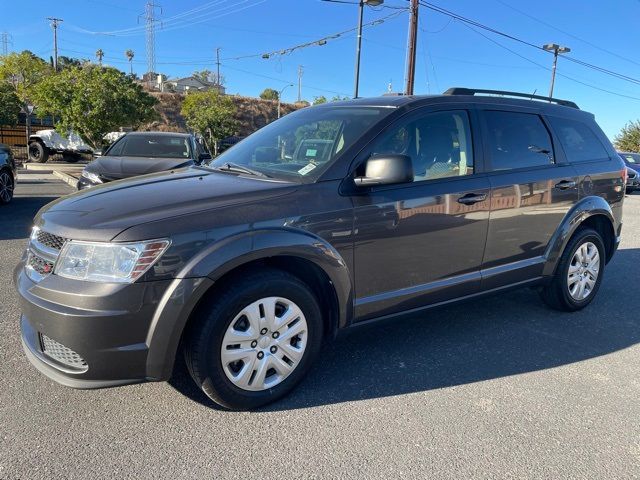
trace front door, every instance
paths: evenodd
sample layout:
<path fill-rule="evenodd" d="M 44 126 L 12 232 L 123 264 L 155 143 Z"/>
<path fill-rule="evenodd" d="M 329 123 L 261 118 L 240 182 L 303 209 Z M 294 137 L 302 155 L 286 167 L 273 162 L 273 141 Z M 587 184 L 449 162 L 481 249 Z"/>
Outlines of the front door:
<path fill-rule="evenodd" d="M 365 151 L 362 161 L 373 154 L 407 154 L 413 159 L 414 181 L 406 184 L 372 187 L 353 195 L 355 219 L 354 227 L 355 317 L 357 321 L 413 309 L 477 292 L 480 287 L 480 272 L 488 226 L 490 186 L 487 177 L 478 171 L 481 148 L 472 138 L 473 113 L 464 109 L 443 111 L 425 110 L 408 114 L 383 131 Z"/>
<path fill-rule="evenodd" d="M 483 291 L 528 280 L 542 275 L 545 252 L 553 235 L 570 209 L 578 201 L 577 175 L 573 167 L 567 163 L 554 146 L 550 131 L 543 118 L 534 111 L 525 113 L 521 111 L 495 110 L 488 108 L 479 111 L 484 131 L 488 174 L 491 185 L 491 210 L 483 270 Z"/>

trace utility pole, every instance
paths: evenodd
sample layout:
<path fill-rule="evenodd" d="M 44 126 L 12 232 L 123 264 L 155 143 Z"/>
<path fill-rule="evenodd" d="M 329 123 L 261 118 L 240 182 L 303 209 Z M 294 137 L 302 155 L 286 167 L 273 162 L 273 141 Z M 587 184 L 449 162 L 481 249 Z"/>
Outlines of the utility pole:
<path fill-rule="evenodd" d="M 150 86 L 154 79 L 151 74 L 155 73 L 156 66 L 155 57 L 155 31 L 157 20 L 155 16 L 156 9 L 160 10 L 161 16 L 163 12 L 161 5 L 155 3 L 151 0 L 148 0 L 145 6 L 145 12 L 138 16 L 138 21 L 142 15 L 144 16 L 146 28 L 146 44 L 147 66 L 147 81 Z"/>
<path fill-rule="evenodd" d="M 0 41 L 2 45 L 2 55 L 7 55 L 8 53 L 8 48 L 9 44 L 13 44 L 12 43 L 11 35 L 6 32 L 2 32 L 0 35 Z"/>
<path fill-rule="evenodd" d="M 54 52 L 53 61 L 54 71 L 58 71 L 58 53 L 57 34 L 57 30 L 59 22 L 60 23 L 64 21 L 58 18 L 50 17 L 46 18 L 51 21 L 51 27 L 53 28 L 54 44 Z"/>
<path fill-rule="evenodd" d="M 417 41 L 418 19 L 419 0 L 411 0 L 409 30 L 409 35 L 407 55 L 407 73 L 405 95 L 414 95 L 414 88 L 416 60 Z"/>
<path fill-rule="evenodd" d="M 217 73 L 216 82 L 219 88 L 220 86 L 221 86 L 220 67 L 220 52 L 221 48 L 219 47 L 217 48 L 216 49 L 216 57 Z M 220 93 L 220 89 L 219 89 L 219 93 Z"/>
<path fill-rule="evenodd" d="M 301 65 L 299 65 L 298 68 L 298 91 L 297 102 L 300 102 L 302 98 L 301 96 L 302 82 L 302 77 L 304 72 L 303 68 L 305 68 Z"/>
<path fill-rule="evenodd" d="M 553 52 L 554 58 L 552 68 L 552 73 L 550 87 L 549 96 L 550 100 L 553 96 L 553 93 L 555 80 L 557 61 L 559 53 L 568 53 L 572 50 L 567 47 L 558 45 L 558 44 L 551 43 L 543 45 L 543 49 L 546 51 Z"/>

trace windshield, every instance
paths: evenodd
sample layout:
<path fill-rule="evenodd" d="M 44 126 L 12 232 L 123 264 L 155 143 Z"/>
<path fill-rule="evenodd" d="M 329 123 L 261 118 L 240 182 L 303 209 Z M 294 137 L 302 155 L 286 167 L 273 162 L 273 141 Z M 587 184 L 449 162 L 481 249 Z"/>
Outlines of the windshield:
<path fill-rule="evenodd" d="M 368 107 L 338 107 L 325 106 L 314 108 L 305 108 L 289 115 L 261 129 L 222 154 L 208 165 L 222 169 L 227 165 L 240 165 L 274 178 L 280 178 L 304 182 L 315 181 L 337 157 L 345 151 L 373 125 L 393 110 L 389 109 Z"/>
<path fill-rule="evenodd" d="M 191 158 L 190 151 L 189 141 L 188 137 L 181 136 L 159 135 L 126 135 L 114 144 L 105 154 L 111 156 L 151 157 L 156 158 Z"/>

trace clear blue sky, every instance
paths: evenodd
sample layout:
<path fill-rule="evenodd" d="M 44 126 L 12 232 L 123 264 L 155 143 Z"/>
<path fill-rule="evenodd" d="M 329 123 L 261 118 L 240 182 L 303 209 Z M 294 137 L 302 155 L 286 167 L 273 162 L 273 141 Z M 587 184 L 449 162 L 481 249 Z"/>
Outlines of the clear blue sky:
<path fill-rule="evenodd" d="M 357 22 L 357 6 L 308 0 L 155 0 L 162 8 L 163 26 L 156 31 L 156 54 L 157 70 L 172 77 L 187 75 L 196 69 L 215 69 L 215 48 L 221 47 L 222 71 L 226 78 L 228 92 L 256 97 L 265 87 L 280 88 L 296 82 L 298 65 L 304 65 L 303 98 L 311 100 L 318 95 L 352 95 L 355 42 L 355 32 L 348 33 L 323 45 L 301 49 L 289 54 L 265 59 L 258 57 L 235 59 L 242 56 L 280 50 L 354 28 Z M 437 5 L 535 44 L 553 42 L 571 47 L 573 57 L 640 80 L 640 0 L 622 0 L 603 2 L 579 0 L 554 1 L 481 0 L 432 1 Z M 548 94 L 552 55 L 486 32 L 487 39 L 459 22 L 421 7 L 416 84 L 416 93 L 439 93 L 451 86 L 471 86 Z M 2 0 L 0 30 L 12 34 L 11 50 L 28 49 L 46 58 L 50 57 L 53 43 L 51 30 L 45 16 L 64 18 L 59 30 L 60 55 L 94 59 L 96 48 L 105 51 L 104 63 L 127 70 L 124 50 L 135 50 L 134 70 L 140 75 L 146 71 L 145 36 L 137 15 L 144 11 L 145 0 Z M 611 139 L 627 121 L 640 118 L 640 85 L 621 80 L 560 59 L 558 73 L 599 88 L 636 98 L 625 98 L 601 91 L 560 76 L 556 80 L 555 97 L 573 99 L 584 109 L 592 112 Z M 364 29 L 360 96 L 374 96 L 385 92 L 390 80 L 395 90 L 403 90 L 408 13 L 394 8 L 366 8 L 365 22 L 399 13 L 379 25 Z M 283 95 L 283 101 L 295 100 L 297 87 L 289 87 Z M 407 0 L 385 0 L 388 7 L 407 7 Z M 90 32 L 115 32 L 109 35 Z"/>

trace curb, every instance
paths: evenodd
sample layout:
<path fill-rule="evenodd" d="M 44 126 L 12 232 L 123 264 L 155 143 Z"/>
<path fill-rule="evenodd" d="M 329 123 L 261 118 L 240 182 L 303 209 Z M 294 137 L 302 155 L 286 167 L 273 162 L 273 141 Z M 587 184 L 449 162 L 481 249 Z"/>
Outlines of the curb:
<path fill-rule="evenodd" d="M 78 179 L 75 177 L 65 172 L 61 171 L 53 171 L 53 175 L 57 177 L 75 189 L 77 188 Z"/>

